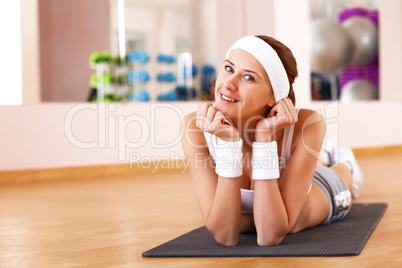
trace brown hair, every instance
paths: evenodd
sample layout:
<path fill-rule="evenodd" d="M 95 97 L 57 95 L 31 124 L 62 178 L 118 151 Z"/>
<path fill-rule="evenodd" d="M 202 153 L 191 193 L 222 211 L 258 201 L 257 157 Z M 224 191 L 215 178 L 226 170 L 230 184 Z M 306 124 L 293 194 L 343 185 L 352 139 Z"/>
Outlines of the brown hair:
<path fill-rule="evenodd" d="M 294 58 L 293 54 L 289 48 L 282 43 L 275 39 L 271 37 L 263 35 L 257 35 L 255 36 L 259 38 L 266 42 L 275 50 L 279 57 L 286 71 L 290 85 L 288 97 L 292 100 L 293 105 L 295 105 L 296 101 L 293 86 L 294 81 L 298 74 L 297 65 L 296 59 Z"/>

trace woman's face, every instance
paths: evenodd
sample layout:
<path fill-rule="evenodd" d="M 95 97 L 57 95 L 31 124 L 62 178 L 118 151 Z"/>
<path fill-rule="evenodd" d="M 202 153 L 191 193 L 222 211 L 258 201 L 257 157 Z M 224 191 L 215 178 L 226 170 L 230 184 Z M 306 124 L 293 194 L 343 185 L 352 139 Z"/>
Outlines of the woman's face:
<path fill-rule="evenodd" d="M 237 49 L 231 52 L 229 56 L 224 62 L 223 67 L 217 79 L 215 87 L 215 105 L 216 109 L 222 112 L 226 116 L 232 119 L 247 119 L 256 115 L 265 116 L 271 106 L 275 105 L 275 101 L 269 78 L 263 67 L 256 58 L 247 52 Z"/>

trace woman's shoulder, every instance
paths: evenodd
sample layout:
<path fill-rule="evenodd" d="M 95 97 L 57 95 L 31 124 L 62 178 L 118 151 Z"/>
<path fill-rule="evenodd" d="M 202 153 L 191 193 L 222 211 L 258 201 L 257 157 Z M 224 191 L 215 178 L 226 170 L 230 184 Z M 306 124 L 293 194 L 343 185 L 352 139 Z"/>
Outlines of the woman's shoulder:
<path fill-rule="evenodd" d="M 324 117 L 318 112 L 313 110 L 307 109 L 300 109 L 298 116 L 298 121 L 295 125 L 294 138 L 293 136 L 292 151 L 293 151 L 297 148 L 309 148 L 310 153 L 311 150 L 319 152 L 325 135 L 326 129 L 326 122 Z"/>
<path fill-rule="evenodd" d="M 302 108 L 299 110 L 298 117 L 298 121 L 295 126 L 295 132 L 301 134 L 305 135 L 311 133 L 324 133 L 325 135 L 326 127 L 326 121 L 322 114 L 317 111 L 316 111 L 309 109 Z"/>
<path fill-rule="evenodd" d="M 299 110 L 298 117 L 298 122 L 295 124 L 301 124 L 306 126 L 312 124 L 317 123 L 320 125 L 326 125 L 326 121 L 325 119 L 320 112 L 309 109 L 304 108 L 300 108 Z"/>

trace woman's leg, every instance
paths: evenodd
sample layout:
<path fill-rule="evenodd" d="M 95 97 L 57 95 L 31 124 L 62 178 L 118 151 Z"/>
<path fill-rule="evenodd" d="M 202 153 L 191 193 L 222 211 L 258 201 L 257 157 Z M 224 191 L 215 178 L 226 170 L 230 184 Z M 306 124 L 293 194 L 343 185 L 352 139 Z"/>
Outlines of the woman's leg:
<path fill-rule="evenodd" d="M 334 149 L 334 159 L 333 163 L 338 163 L 338 166 L 340 163 L 344 164 L 349 167 L 350 172 L 351 171 L 353 179 L 352 181 L 352 185 L 350 190 L 354 198 L 357 198 L 361 189 L 363 182 L 363 174 L 357 162 L 353 152 L 351 148 L 346 146 L 339 146 Z"/>
<path fill-rule="evenodd" d="M 323 160 L 321 155 L 320 155 L 318 160 L 318 164 L 320 164 L 324 166 L 326 166 L 335 171 L 342 179 L 345 183 L 348 189 L 350 190 L 352 189 L 353 181 L 353 175 L 348 165 L 344 163 L 338 163 L 337 165 L 333 166 L 328 166 L 324 160 Z"/>
<path fill-rule="evenodd" d="M 330 169 L 334 170 L 342 179 L 346 185 L 349 190 L 351 190 L 353 182 L 353 177 L 352 173 L 350 169 L 347 165 L 343 163 L 340 163 L 335 166 L 331 166 Z"/>

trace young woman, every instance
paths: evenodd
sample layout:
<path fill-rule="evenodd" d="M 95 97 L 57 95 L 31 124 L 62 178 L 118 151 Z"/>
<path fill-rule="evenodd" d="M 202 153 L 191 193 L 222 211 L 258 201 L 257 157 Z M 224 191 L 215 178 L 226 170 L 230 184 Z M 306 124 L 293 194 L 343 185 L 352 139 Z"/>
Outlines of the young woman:
<path fill-rule="evenodd" d="M 326 130 L 326 122 L 320 114 L 312 110 L 295 108 L 295 97 L 292 85 L 297 75 L 296 62 L 291 51 L 279 41 L 267 36 L 246 36 L 235 42 L 228 51 L 221 71 L 215 84 L 215 103 L 201 103 L 198 107 L 198 111 L 187 115 L 182 124 L 185 134 L 182 140 L 183 149 L 187 159 L 191 161 L 189 167 L 194 181 L 197 200 L 206 226 L 219 244 L 228 246 L 237 245 L 239 232 L 256 232 L 258 246 L 278 245 L 287 233 L 294 233 L 321 224 L 326 224 L 345 217 L 351 206 L 351 190 L 356 197 L 362 183 L 362 174 L 350 149 L 345 147 L 325 150 L 325 154 L 320 154 Z"/>

